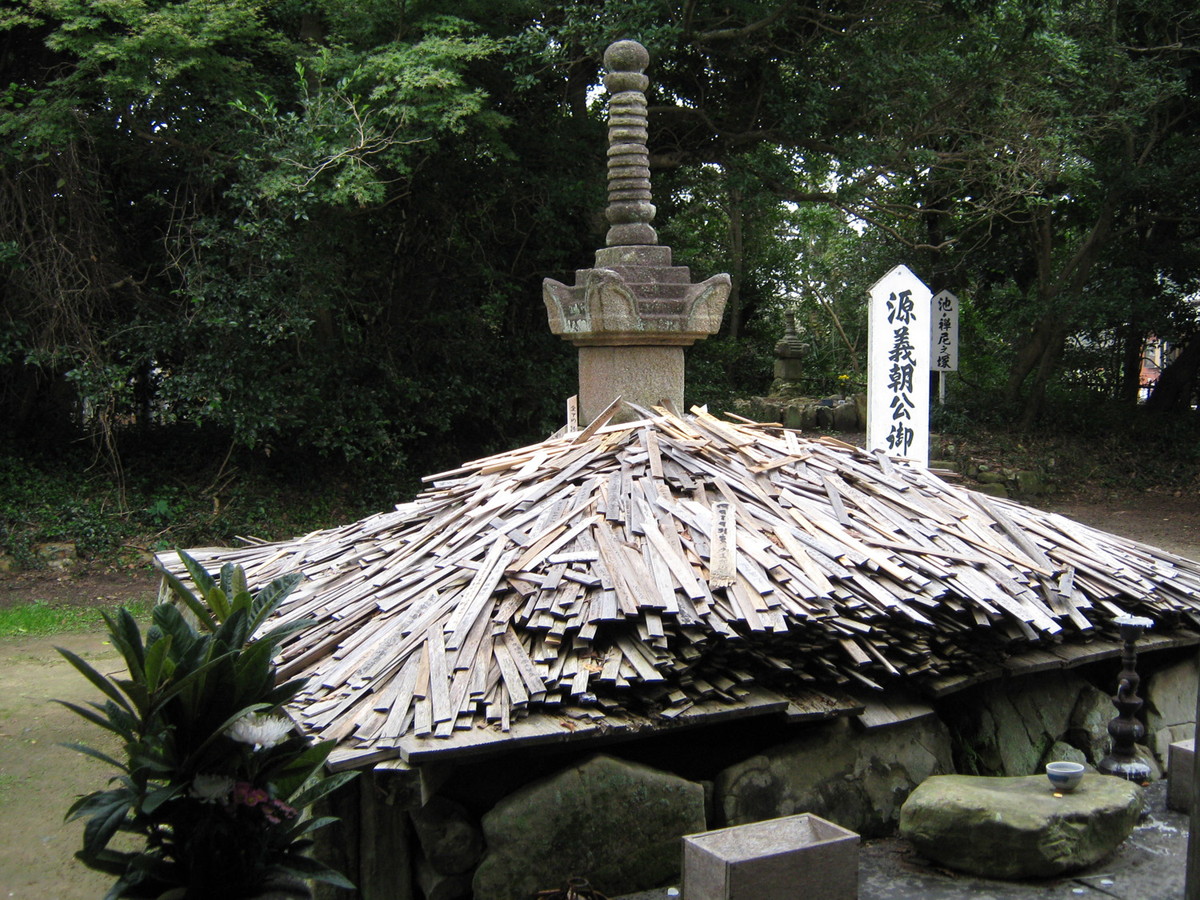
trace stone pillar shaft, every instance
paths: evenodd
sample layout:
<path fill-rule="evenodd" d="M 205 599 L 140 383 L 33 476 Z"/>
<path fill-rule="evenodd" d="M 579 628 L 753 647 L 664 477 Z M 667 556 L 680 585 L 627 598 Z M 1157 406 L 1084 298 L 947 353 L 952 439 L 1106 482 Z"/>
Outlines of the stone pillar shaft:
<path fill-rule="evenodd" d="M 579 414 L 581 423 L 592 421 L 618 396 L 645 406 L 658 405 L 665 401 L 680 410 L 683 403 L 684 381 L 684 348 L 677 346 L 581 346 L 579 350 Z"/>

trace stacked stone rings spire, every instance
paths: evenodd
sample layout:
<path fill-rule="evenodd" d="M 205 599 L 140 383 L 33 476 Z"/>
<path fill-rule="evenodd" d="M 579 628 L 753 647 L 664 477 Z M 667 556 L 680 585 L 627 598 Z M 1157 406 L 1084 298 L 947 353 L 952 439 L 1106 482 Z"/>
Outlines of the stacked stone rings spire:
<path fill-rule="evenodd" d="M 607 246 L 654 245 L 659 240 L 652 223 L 656 210 L 652 202 L 649 165 L 646 90 L 650 81 L 643 73 L 649 62 L 649 54 L 641 44 L 627 40 L 613 43 L 603 56 L 607 71 L 604 82 L 610 93 L 608 120 L 608 204 L 605 215 L 610 225 L 606 240 Z"/>

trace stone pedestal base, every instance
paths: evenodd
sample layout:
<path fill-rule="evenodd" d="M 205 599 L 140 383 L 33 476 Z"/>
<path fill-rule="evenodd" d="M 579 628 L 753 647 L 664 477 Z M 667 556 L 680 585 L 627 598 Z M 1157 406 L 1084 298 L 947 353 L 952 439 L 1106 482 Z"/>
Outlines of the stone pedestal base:
<path fill-rule="evenodd" d="M 684 371 L 684 348 L 679 346 L 584 346 L 579 348 L 579 415 L 581 427 L 590 424 L 617 396 L 644 406 L 655 405 L 667 400 L 683 413 Z M 622 410 L 613 421 L 629 421 L 636 417 L 627 410 Z"/>

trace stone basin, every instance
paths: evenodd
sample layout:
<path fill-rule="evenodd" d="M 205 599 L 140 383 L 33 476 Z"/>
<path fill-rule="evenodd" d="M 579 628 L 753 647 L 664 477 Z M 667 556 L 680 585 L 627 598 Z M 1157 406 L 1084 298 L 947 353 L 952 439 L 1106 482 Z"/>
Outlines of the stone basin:
<path fill-rule="evenodd" d="M 1044 776 L 994 777 L 951 775 L 930 777 L 917 788 L 901 808 L 900 832 L 919 853 L 944 866 L 984 877 L 1007 879 L 1055 876 L 1089 866 L 1109 855 L 1129 836 L 1138 820 L 1143 804 L 1141 787 L 1118 777 L 1087 773 L 1074 792 L 1058 795 L 1052 791 Z"/>

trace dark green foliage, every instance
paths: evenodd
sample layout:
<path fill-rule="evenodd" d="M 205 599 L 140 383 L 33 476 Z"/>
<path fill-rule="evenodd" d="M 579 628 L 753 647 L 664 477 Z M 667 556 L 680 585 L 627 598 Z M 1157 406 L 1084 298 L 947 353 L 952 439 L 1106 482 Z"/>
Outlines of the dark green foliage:
<path fill-rule="evenodd" d="M 252 897 L 270 878 L 283 874 L 350 886 L 343 877 L 304 854 L 312 844 L 310 834 L 331 820 L 304 818 L 301 813 L 355 774 L 320 775 L 333 742 L 310 745 L 279 712 L 303 686 L 303 680 L 277 682 L 272 658 L 281 639 L 311 624 L 299 619 L 253 637 L 302 576 L 284 576 L 251 595 L 241 569 L 227 564 L 215 578 L 182 552 L 195 592 L 174 576 L 166 576 L 179 608 L 169 602 L 157 605 L 146 635 L 126 610 L 104 615 L 112 644 L 121 652 L 128 676 L 108 677 L 68 650 L 58 651 L 104 695 L 101 702 L 63 704 L 121 741 L 118 755 L 84 745 L 69 746 L 116 768 L 111 787 L 79 798 L 70 808 L 67 819 L 85 819 L 83 847 L 76 856 L 90 867 L 117 876 L 107 897 L 155 897 L 171 887 L 184 886 L 187 898 Z M 144 843 L 134 851 L 109 846 L 118 833 L 133 834 Z"/>
<path fill-rule="evenodd" d="M 115 513 L 111 493 L 96 490 L 96 478 L 77 470 L 54 467 L 52 475 L 34 458 L 0 454 L 0 549 L 25 566 L 34 563 L 32 548 L 35 543 L 59 541 L 74 542 L 80 556 L 114 555 L 119 547 L 134 532 L 127 520 Z"/>
<path fill-rule="evenodd" d="M 213 426 L 255 449 L 286 443 L 357 463 L 426 463 L 425 443 L 482 431 L 493 443 L 543 434 L 557 423 L 565 394 L 546 390 L 569 381 L 569 358 L 546 333 L 538 290 L 542 275 L 572 265 L 583 204 L 593 205 L 603 157 L 590 117 L 533 135 L 513 123 L 556 119 L 557 96 L 543 85 L 518 88 L 503 43 L 485 34 L 489 26 L 419 8 L 353 7 L 333 1 L 303 6 L 184 2 L 156 13 L 138 4 L 47 4 L 0 16 L 0 84 L 11 80 L 7 153 L 14 161 L 0 178 L 1 229 L 0 412 L 32 440 L 82 432 L 94 435 L 111 456 L 123 431 L 182 423 Z M 590 135 L 586 154 L 576 147 L 581 129 Z"/>
<path fill-rule="evenodd" d="M 1006 418 L 1031 425 L 1062 384 L 1133 402 L 1131 359 L 1147 334 L 1183 343 L 1196 331 L 1200 151 L 1196 15 L 1184 0 L 1006 0 L 996 3 L 866 0 L 808 8 L 774 0 L 679 4 L 650 0 L 359 3 L 190 0 L 170 4 L 28 1 L 0 13 L 0 418 L 42 448 L 85 434 L 116 468 L 129 432 L 203 427 L 264 455 L 285 446 L 344 462 L 416 471 L 541 437 L 559 425 L 574 382 L 574 353 L 547 331 L 539 284 L 587 265 L 603 238 L 604 134 L 597 94 L 601 51 L 613 38 L 636 36 L 651 49 L 651 152 L 661 235 L 699 278 L 727 270 L 735 282 L 723 332 L 695 356 L 698 398 L 755 390 L 785 307 L 797 310 L 813 344 L 814 391 L 862 369 L 862 290 L 899 261 L 972 305 L 976 342 L 964 342 L 964 381 L 999 397 Z"/>
<path fill-rule="evenodd" d="M 351 521 L 410 498 L 418 485 L 377 464 L 346 467 L 285 446 L 272 450 L 270 457 L 231 445 L 218 431 L 176 428 L 156 430 L 121 445 L 120 480 L 86 446 L 74 445 L 55 452 L 36 453 L 18 444 L 0 444 L 0 550 L 25 568 L 40 565 L 34 545 L 58 541 L 74 543 L 80 560 L 128 564 L 143 554 L 180 546 L 208 546 L 234 543 L 239 536 L 276 540 Z"/>

